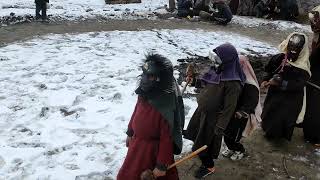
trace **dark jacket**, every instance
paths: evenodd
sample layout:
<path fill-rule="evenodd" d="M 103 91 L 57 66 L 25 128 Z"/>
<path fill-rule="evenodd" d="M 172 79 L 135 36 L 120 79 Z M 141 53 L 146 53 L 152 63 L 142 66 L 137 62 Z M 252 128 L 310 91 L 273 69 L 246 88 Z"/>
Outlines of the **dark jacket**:
<path fill-rule="evenodd" d="M 223 81 L 218 84 L 210 84 L 205 87 L 201 92 L 197 99 L 198 107 L 192 117 L 186 131 L 184 133 L 184 137 L 194 142 L 192 149 L 193 151 L 203 146 L 204 145 L 208 145 L 208 154 L 214 159 L 218 157 L 220 151 L 221 145 L 222 135 L 216 135 L 214 132 L 215 126 L 225 130 L 229 122 L 234 115 L 236 108 L 238 99 L 241 92 L 241 85 L 239 81 Z"/>
<path fill-rule="evenodd" d="M 213 4 L 213 8 L 217 9 L 219 11 L 217 12 L 213 12 L 213 19 L 219 22 L 220 23 L 225 24 L 229 23 L 232 19 L 233 17 L 230 7 L 224 2 L 218 2 Z"/>
<path fill-rule="evenodd" d="M 180 17 L 188 17 L 186 16 L 191 15 L 193 14 L 191 8 L 192 8 L 192 4 L 191 0 L 178 0 L 178 11 L 177 15 Z"/>

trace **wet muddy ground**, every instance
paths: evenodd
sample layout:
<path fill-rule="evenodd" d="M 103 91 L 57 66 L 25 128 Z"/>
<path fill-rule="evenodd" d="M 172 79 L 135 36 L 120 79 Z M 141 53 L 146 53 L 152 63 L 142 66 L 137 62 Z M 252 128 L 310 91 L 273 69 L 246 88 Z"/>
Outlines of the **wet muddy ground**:
<path fill-rule="evenodd" d="M 183 19 L 162 20 L 164 19 L 152 20 L 143 19 L 141 20 L 88 20 L 76 22 L 64 21 L 52 22 L 48 23 L 36 22 L 26 23 L 0 27 L 0 47 L 12 42 L 24 40 L 37 36 L 53 33 L 53 34 L 78 33 L 104 31 L 113 31 L 117 30 L 128 31 L 147 30 L 158 29 L 191 29 L 189 30 L 201 29 L 207 31 L 222 31 L 231 33 L 235 33 L 253 38 L 253 39 L 269 43 L 275 46 L 279 44 L 281 40 L 291 33 L 290 31 L 281 31 L 264 27 L 250 28 L 242 27 L 241 25 L 233 24 L 226 26 L 215 25 L 209 22 L 193 22 Z"/>
<path fill-rule="evenodd" d="M 260 128 L 250 137 L 243 139 L 243 143 L 246 149 L 246 155 L 244 159 L 240 161 L 233 161 L 220 155 L 220 159 L 216 161 L 216 173 L 205 178 L 209 180 L 261 180 L 286 179 L 313 180 L 320 179 L 320 159 L 319 148 L 318 150 L 312 145 L 305 142 L 303 138 L 303 133 L 301 129 L 296 128 L 291 142 L 281 141 L 272 142 L 264 138 L 263 132 Z M 189 63 L 195 63 L 199 71 L 199 74 L 203 74 L 210 64 L 208 57 L 198 56 L 194 56 L 193 58 L 183 59 L 179 59 L 180 65 L 175 67 L 180 73 L 180 77 L 177 81 L 182 82 L 184 79 L 186 69 Z M 194 160 L 188 161 L 179 166 L 178 168 L 181 180 L 190 180 L 194 179 L 193 174 L 202 163 L 196 158 Z M 261 82 L 264 73 L 263 70 L 265 64 L 267 64 L 271 56 L 248 56 L 257 76 L 258 80 Z M 263 93 L 261 99 L 264 99 L 265 95 Z M 186 94 L 186 98 L 191 97 Z"/>

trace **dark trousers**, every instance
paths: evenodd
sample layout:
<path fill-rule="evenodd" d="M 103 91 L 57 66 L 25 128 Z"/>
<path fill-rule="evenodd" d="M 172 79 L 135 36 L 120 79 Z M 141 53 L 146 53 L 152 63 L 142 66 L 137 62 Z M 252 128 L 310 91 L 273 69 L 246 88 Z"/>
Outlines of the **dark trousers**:
<path fill-rule="evenodd" d="M 239 142 L 233 141 L 235 140 L 227 137 L 224 137 L 224 141 L 226 144 L 228 148 L 229 149 L 235 151 L 239 151 L 243 153 L 244 151 L 245 153 L 245 149 L 243 145 Z"/>
<path fill-rule="evenodd" d="M 210 168 L 214 167 L 214 162 L 211 156 L 207 153 L 201 153 L 199 156 L 200 159 L 202 163 L 202 165 L 206 167 L 206 168 Z"/>
<path fill-rule="evenodd" d="M 220 135 L 214 135 L 214 136 L 211 143 L 206 150 L 205 150 L 198 155 L 202 163 L 202 165 L 206 167 L 206 168 L 210 168 L 214 167 L 214 160 L 212 159 L 217 159 L 219 155 L 221 145 L 222 141 L 222 136 Z"/>
<path fill-rule="evenodd" d="M 242 138 L 242 134 L 246 126 L 248 119 L 246 118 L 239 119 L 233 118 L 229 123 L 227 128 L 225 132 L 224 140 L 228 148 L 229 149 L 235 151 L 245 152 L 245 148 L 244 147 L 240 142 L 241 138 Z"/>
<path fill-rule="evenodd" d="M 43 20 L 47 19 L 47 15 L 46 12 L 47 8 L 46 3 L 36 3 L 36 19 L 40 19 L 41 18 Z M 41 10 L 41 14 L 40 16 L 40 12 Z"/>

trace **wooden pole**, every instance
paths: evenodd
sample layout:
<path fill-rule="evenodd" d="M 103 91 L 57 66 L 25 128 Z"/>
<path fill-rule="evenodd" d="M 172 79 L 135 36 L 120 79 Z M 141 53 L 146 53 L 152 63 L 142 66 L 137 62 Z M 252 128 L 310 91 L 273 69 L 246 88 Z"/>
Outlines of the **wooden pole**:
<path fill-rule="evenodd" d="M 205 150 L 206 148 L 207 150 L 207 147 L 209 146 L 205 145 L 203 146 L 190 154 L 177 161 L 171 165 L 167 168 L 168 170 L 178 165 L 183 162 L 188 160 L 199 154 L 201 152 Z"/>
<path fill-rule="evenodd" d="M 189 79 L 183 87 L 181 91 L 181 94 L 184 94 L 184 92 L 186 89 L 186 88 L 191 81 L 191 79 Z"/>
<path fill-rule="evenodd" d="M 320 90 L 320 86 L 317 85 L 308 81 L 307 80 L 307 84 L 314 88 L 318 90 Z"/>

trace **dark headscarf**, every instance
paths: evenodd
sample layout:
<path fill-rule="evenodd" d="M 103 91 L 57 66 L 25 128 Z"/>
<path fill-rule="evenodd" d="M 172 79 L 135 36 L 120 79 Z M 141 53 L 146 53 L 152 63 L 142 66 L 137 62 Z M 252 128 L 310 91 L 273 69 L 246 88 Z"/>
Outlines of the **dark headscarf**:
<path fill-rule="evenodd" d="M 234 46 L 228 43 L 219 46 L 213 50 L 220 58 L 223 64 L 223 71 L 219 74 L 218 74 L 211 68 L 201 79 L 207 83 L 214 84 L 219 84 L 221 80 L 222 81 L 240 81 L 242 85 L 243 84 L 245 83 L 246 78 L 244 73 L 240 66 L 239 59 L 237 51 Z"/>

